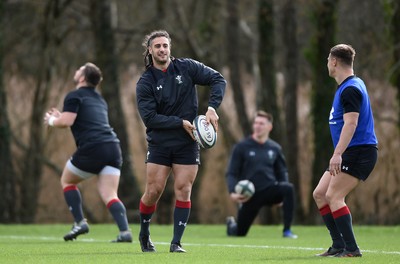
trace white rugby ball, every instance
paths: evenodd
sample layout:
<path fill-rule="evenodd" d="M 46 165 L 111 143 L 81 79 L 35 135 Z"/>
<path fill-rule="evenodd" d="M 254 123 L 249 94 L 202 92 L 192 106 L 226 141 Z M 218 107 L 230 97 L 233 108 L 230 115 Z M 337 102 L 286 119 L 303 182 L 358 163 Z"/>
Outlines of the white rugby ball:
<path fill-rule="evenodd" d="M 217 138 L 217 134 L 212 124 L 207 122 L 206 120 L 206 116 L 204 115 L 199 115 L 193 120 L 193 124 L 195 127 L 194 131 L 193 129 L 193 134 L 197 142 L 202 148 L 206 148 L 207 149 L 212 147 L 216 144 Z"/>
<path fill-rule="evenodd" d="M 241 194 L 246 196 L 249 197 L 253 196 L 255 191 L 255 187 L 253 183 L 251 181 L 247 180 L 242 180 L 238 182 L 235 187 L 235 191 L 237 194 Z"/>

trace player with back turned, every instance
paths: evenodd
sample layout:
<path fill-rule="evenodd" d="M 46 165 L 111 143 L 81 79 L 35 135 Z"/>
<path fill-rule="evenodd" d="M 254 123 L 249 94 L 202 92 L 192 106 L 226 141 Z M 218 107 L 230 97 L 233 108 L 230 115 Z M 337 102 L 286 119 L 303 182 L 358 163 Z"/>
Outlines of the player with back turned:
<path fill-rule="evenodd" d="M 346 197 L 361 181 L 365 181 L 372 171 L 376 163 L 378 154 L 377 146 L 378 142 L 374 130 L 374 122 L 372 110 L 366 86 L 362 80 L 354 75 L 353 65 L 356 51 L 348 44 L 340 44 L 331 48 L 327 62 L 328 73 L 338 84 L 335 94 L 329 118 L 329 123 L 334 149 L 328 168 L 324 173 L 313 193 L 314 199 L 332 239 L 332 244 L 327 251 L 317 255 L 324 257 L 328 256 L 343 257 L 361 257 L 362 254 L 356 242 L 353 230 L 351 213 L 345 202 Z"/>

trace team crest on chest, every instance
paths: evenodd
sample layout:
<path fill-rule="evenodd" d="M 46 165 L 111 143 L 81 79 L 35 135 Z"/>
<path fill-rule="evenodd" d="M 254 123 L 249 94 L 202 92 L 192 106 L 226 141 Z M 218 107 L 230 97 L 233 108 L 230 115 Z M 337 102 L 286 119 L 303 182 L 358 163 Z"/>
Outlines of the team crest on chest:
<path fill-rule="evenodd" d="M 182 78 L 182 76 L 180 75 L 178 75 L 175 77 L 177 84 L 182 84 L 183 83 Z"/>
<path fill-rule="evenodd" d="M 268 157 L 271 161 L 274 157 L 274 151 L 270 150 L 268 152 Z"/>

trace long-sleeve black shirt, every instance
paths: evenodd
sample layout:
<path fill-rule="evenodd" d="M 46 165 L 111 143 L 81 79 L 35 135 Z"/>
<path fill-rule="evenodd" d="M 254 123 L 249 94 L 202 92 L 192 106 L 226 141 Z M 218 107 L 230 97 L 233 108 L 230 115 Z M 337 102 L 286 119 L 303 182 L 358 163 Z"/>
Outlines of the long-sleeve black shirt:
<path fill-rule="evenodd" d="M 197 61 L 185 58 L 186 59 L 172 59 L 170 64 L 165 72 L 153 67 L 149 67 L 143 74 L 137 83 L 136 92 L 138 109 L 141 117 L 146 127 L 147 139 L 149 145 L 154 145 L 168 147 L 186 144 L 193 141 L 189 134 L 183 129 L 183 120 L 193 121 L 198 114 L 198 103 L 196 85 L 209 86 L 211 90 L 208 105 L 216 109 L 219 107 L 224 95 L 226 85 L 226 81 L 220 73 L 213 69 Z"/>
<path fill-rule="evenodd" d="M 254 183 L 256 192 L 267 188 L 279 182 L 288 182 L 288 173 L 284 155 L 283 155 L 281 147 L 278 143 L 270 139 L 269 139 L 263 144 L 258 143 L 250 136 L 249 136 L 234 146 L 229 163 L 226 175 L 228 189 L 230 193 L 234 192 L 235 185 L 239 180 L 248 179 Z"/>

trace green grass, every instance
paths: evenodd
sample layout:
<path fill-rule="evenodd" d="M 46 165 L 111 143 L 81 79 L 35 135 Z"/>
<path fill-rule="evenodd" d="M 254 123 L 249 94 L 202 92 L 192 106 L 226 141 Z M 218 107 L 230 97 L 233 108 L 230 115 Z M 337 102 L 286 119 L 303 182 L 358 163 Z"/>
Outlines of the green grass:
<path fill-rule="evenodd" d="M 139 225 L 130 225 L 135 238 L 133 243 L 109 243 L 118 233 L 115 225 L 90 225 L 90 233 L 79 237 L 75 242 L 64 242 L 62 236 L 70 229 L 71 225 L 0 225 L 0 263 L 20 263 L 29 264 L 63 263 L 67 264 L 80 263 L 177 263 L 289 263 L 297 264 L 302 263 L 360 263 L 367 264 L 386 263 L 400 263 L 400 227 L 355 226 L 355 231 L 358 243 L 363 253 L 363 257 L 343 259 L 314 257 L 314 254 L 319 253 L 326 249 L 330 244 L 327 230 L 322 226 L 294 226 L 293 231 L 300 236 L 295 240 L 281 238 L 281 226 L 265 226 L 253 225 L 247 237 L 236 238 L 226 237 L 224 225 L 188 225 L 182 241 L 183 247 L 187 250 L 186 254 L 169 253 L 169 244 L 172 237 L 172 225 L 151 225 L 152 239 L 157 249 L 157 253 L 142 253 L 137 238 Z"/>

